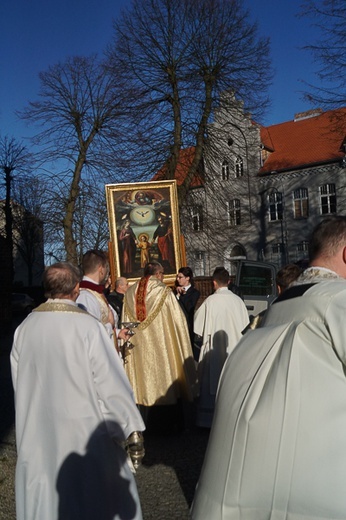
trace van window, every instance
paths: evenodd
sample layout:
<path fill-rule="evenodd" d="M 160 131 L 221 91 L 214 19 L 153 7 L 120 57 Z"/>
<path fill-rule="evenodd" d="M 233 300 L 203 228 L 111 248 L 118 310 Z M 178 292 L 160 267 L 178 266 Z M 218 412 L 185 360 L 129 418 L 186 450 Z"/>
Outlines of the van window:
<path fill-rule="evenodd" d="M 266 296 L 274 294 L 275 289 L 273 285 L 273 271 L 271 267 L 248 265 L 244 264 L 246 265 L 242 265 L 240 274 L 239 283 L 240 289 L 243 295 Z"/>

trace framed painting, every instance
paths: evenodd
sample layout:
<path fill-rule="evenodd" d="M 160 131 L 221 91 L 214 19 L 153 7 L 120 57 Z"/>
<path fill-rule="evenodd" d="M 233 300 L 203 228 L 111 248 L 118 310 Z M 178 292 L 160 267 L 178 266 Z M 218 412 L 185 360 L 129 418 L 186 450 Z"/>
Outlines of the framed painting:
<path fill-rule="evenodd" d="M 131 284 L 142 276 L 145 264 L 150 261 L 158 261 L 164 266 L 164 282 L 170 285 L 174 283 L 177 270 L 182 266 L 182 255 L 181 238 L 178 209 L 176 180 L 171 180 L 134 183 L 109 184 L 105 186 L 110 234 L 110 258 L 112 274 L 116 277 L 123 276 L 127 278 Z"/>

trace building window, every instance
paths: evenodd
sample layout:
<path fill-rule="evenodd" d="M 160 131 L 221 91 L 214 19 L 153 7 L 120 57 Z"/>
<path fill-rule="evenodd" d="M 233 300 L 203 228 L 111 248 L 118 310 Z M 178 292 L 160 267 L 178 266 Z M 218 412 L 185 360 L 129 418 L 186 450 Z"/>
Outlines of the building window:
<path fill-rule="evenodd" d="M 221 169 L 221 176 L 222 180 L 229 180 L 229 164 L 226 160 L 224 161 L 223 161 Z"/>
<path fill-rule="evenodd" d="M 191 211 L 192 225 L 192 229 L 195 231 L 202 231 L 203 229 L 203 210 L 201 205 L 196 205 L 192 207 Z"/>
<path fill-rule="evenodd" d="M 283 244 L 281 243 L 277 243 L 272 245 L 272 254 L 274 255 L 278 255 L 283 253 Z"/>
<path fill-rule="evenodd" d="M 320 198 L 321 214 L 329 214 L 336 213 L 336 197 L 335 184 L 327 184 L 320 186 Z"/>
<path fill-rule="evenodd" d="M 241 223 L 241 221 L 240 200 L 238 199 L 232 199 L 231 201 L 227 203 L 228 207 L 228 215 L 229 225 L 232 226 L 239 226 Z"/>
<path fill-rule="evenodd" d="M 243 161 L 241 157 L 237 157 L 235 161 L 235 177 L 238 178 L 242 176 L 243 176 Z"/>
<path fill-rule="evenodd" d="M 305 188 L 299 188 L 299 189 L 293 191 L 294 205 L 294 218 L 296 219 L 303 218 L 307 218 L 309 215 L 308 192 L 309 191 Z"/>
<path fill-rule="evenodd" d="M 300 253 L 304 253 L 308 252 L 309 241 L 303 241 L 297 244 L 297 251 Z"/>
<path fill-rule="evenodd" d="M 194 254 L 194 276 L 204 276 L 205 274 L 205 252 L 203 251 L 195 251 Z"/>
<path fill-rule="evenodd" d="M 283 218 L 283 204 L 282 193 L 280 192 L 275 191 L 268 195 L 269 222 L 270 221 L 275 221 L 282 220 Z"/>

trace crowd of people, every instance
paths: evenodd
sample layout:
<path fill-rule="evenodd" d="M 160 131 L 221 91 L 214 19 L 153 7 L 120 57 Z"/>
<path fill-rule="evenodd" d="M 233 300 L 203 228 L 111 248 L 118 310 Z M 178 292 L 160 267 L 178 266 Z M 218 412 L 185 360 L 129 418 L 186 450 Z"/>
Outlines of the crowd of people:
<path fill-rule="evenodd" d="M 310 265 L 305 269 L 292 263 L 277 272 L 278 297 L 266 312 L 250 322 L 243 298 L 230 289 L 230 274 L 224 267 L 216 267 L 212 275 L 214 292 L 203 301 L 195 285 L 191 268 L 185 265 L 178 270 L 174 288 L 164 284 L 164 267 L 154 260 L 145 264 L 142 277 L 130 285 L 126 278 L 119 277 L 110 291 L 108 255 L 98 250 L 87 251 L 83 257 L 82 271 L 67 262 L 59 262 L 46 268 L 43 281 L 47 301 L 35 309 L 16 330 L 11 355 L 11 366 L 15 397 L 18 458 L 16 472 L 16 503 L 18 520 L 77 518 L 142 519 L 141 508 L 134 475 L 144 453 L 143 432 L 171 433 L 195 426 L 211 429 L 208 447 L 191 510 L 192 520 L 325 519 L 346 518 L 346 465 L 343 460 L 346 417 L 344 402 L 346 353 L 342 323 L 346 304 L 346 217 L 325 218 L 315 229 L 310 240 Z"/>

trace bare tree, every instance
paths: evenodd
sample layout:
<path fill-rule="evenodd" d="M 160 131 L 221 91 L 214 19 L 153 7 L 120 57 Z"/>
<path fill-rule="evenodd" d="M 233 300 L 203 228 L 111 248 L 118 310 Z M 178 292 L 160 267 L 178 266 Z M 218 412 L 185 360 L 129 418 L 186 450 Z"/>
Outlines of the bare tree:
<path fill-rule="evenodd" d="M 6 136 L 0 138 L 0 168 L 3 174 L 5 198 L 4 204 L 5 226 L 5 237 L 7 245 L 6 249 L 8 252 L 8 261 L 10 280 L 10 284 L 12 287 L 13 277 L 13 224 L 12 201 L 11 202 L 14 176 L 23 174 L 28 172 L 32 166 L 32 157 L 25 146 L 13 137 Z"/>
<path fill-rule="evenodd" d="M 44 265 L 44 217 L 48 214 L 48 209 L 46 201 L 46 185 L 45 180 L 31 175 L 30 179 L 24 178 L 15 181 L 13 188 L 14 201 L 12 205 L 13 211 L 13 243 L 22 260 L 26 264 L 28 285 L 31 286 L 41 278 Z"/>
<path fill-rule="evenodd" d="M 266 105 L 265 93 L 271 78 L 269 55 L 269 40 L 258 36 L 257 25 L 250 22 L 248 12 L 244 9 L 242 0 L 149 0 L 145 2 L 134 0 L 132 5 L 115 23 L 114 41 L 108 52 L 109 64 L 122 80 L 125 88 L 123 94 L 128 99 L 126 116 L 121 121 L 126 131 L 127 142 L 137 159 L 139 168 L 141 163 L 149 174 L 157 171 L 159 164 L 165 163 L 165 178 L 174 178 L 180 158 L 180 149 L 192 146 L 196 149 L 184 183 L 178 187 L 180 202 L 184 199 L 193 177 L 200 170 L 207 133 L 207 128 L 222 91 L 232 91 L 235 97 L 244 101 L 246 109 L 259 117 Z"/>
<path fill-rule="evenodd" d="M 316 39 L 304 48 L 311 53 L 318 66 L 317 75 L 318 80 L 318 85 L 308 84 L 309 91 L 305 93 L 305 98 L 314 105 L 328 109 L 346 105 L 346 33 L 345 29 L 346 23 L 346 4 L 344 0 L 322 0 L 318 1 L 308 0 L 303 4 L 302 15 L 310 19 L 312 23 L 319 31 L 319 35 Z"/>
<path fill-rule="evenodd" d="M 83 181 L 81 185 L 81 191 L 76 210 L 76 216 L 74 224 L 75 234 L 77 241 L 77 247 L 79 263 L 81 264 L 83 254 L 88 250 L 93 249 L 108 250 L 109 236 L 107 210 L 104 186 L 94 181 Z"/>
<path fill-rule="evenodd" d="M 39 101 L 33 102 L 20 114 L 22 118 L 41 125 L 42 129 L 34 138 L 33 143 L 41 146 L 40 159 L 42 163 L 53 163 L 58 171 L 51 179 L 55 184 L 57 196 L 56 204 L 60 204 L 63 209 L 60 224 L 63 230 L 63 240 L 67 260 L 78 263 L 77 243 L 74 234 L 74 219 L 82 178 L 96 178 L 100 181 L 116 168 L 117 154 L 114 144 L 116 137 L 116 123 L 121 111 L 118 96 L 119 83 L 116 77 L 108 73 L 96 56 L 90 57 L 74 57 L 51 67 L 47 71 L 40 74 L 41 86 Z"/>

